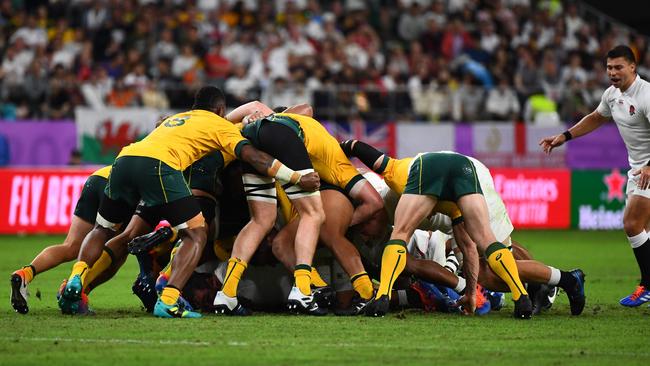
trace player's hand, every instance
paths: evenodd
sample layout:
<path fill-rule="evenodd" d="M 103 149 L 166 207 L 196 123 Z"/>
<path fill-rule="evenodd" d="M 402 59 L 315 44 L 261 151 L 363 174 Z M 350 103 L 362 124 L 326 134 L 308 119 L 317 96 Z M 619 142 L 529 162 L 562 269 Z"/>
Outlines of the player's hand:
<path fill-rule="evenodd" d="M 245 125 L 263 118 L 266 117 L 262 111 L 256 110 L 254 112 L 248 115 L 247 115 L 242 119 L 242 123 Z"/>
<path fill-rule="evenodd" d="M 474 313 L 476 309 L 476 293 L 468 294 L 467 293 L 461 297 L 457 302 L 457 305 L 462 308 L 463 314 L 466 315 L 474 315 Z"/>
<path fill-rule="evenodd" d="M 636 170 L 631 174 L 634 176 L 637 183 L 637 187 L 642 190 L 648 189 L 650 186 L 650 166 L 645 166 L 641 168 Z"/>
<path fill-rule="evenodd" d="M 319 176 L 317 172 L 311 172 L 301 176 L 300 180 L 298 181 L 298 185 L 303 189 L 309 191 L 315 191 L 319 190 L 320 186 L 320 180 Z"/>
<path fill-rule="evenodd" d="M 563 145 L 566 140 L 566 137 L 562 134 L 558 134 L 558 135 L 547 137 L 540 140 L 539 144 L 542 148 L 543 150 L 546 154 L 550 154 L 552 150 L 556 147 Z"/>

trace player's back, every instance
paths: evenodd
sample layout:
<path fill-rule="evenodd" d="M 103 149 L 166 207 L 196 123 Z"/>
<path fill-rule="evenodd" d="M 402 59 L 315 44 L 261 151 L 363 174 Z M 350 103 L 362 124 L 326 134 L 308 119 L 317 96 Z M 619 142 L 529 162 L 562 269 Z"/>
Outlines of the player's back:
<path fill-rule="evenodd" d="M 244 138 L 233 124 L 214 113 L 204 110 L 192 110 L 174 115 L 167 118 L 145 138 L 122 149 L 119 156 L 143 156 L 158 159 L 178 170 L 184 170 L 194 162 L 214 150 L 220 150 L 235 156 L 235 149 Z"/>
<path fill-rule="evenodd" d="M 332 136 L 321 123 L 310 117 L 296 114 L 286 113 L 281 113 L 274 115 L 278 117 L 288 117 L 297 122 L 302 130 L 305 146 L 315 171 L 319 174 L 322 180 L 346 190 L 350 189 L 361 177 L 341 148 L 338 141 Z"/>

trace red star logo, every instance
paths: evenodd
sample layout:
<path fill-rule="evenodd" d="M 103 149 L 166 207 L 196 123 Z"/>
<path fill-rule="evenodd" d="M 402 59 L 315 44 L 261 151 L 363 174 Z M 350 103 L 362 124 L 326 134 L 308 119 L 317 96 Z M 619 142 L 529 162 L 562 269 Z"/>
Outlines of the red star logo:
<path fill-rule="evenodd" d="M 618 169 L 613 169 L 609 175 L 605 175 L 603 179 L 608 188 L 608 193 L 607 198 L 610 203 L 613 199 L 617 199 L 620 201 L 624 201 L 624 191 L 623 189 L 627 181 L 627 177 L 621 174 Z"/>

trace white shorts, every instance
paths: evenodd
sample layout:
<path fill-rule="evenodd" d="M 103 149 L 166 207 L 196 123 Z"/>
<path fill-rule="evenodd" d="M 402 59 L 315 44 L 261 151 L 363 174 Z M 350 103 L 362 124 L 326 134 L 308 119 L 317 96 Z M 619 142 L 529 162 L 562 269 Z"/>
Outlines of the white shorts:
<path fill-rule="evenodd" d="M 440 231 L 432 231 L 416 230 L 407 245 L 407 251 L 416 258 L 430 260 L 434 261 L 444 266 L 446 259 L 446 242 L 450 237 L 450 236 Z"/>
<path fill-rule="evenodd" d="M 631 195 L 636 195 L 644 197 L 650 199 L 650 188 L 643 190 L 638 188 L 637 184 L 638 180 L 638 176 L 633 176 L 632 174 L 636 169 L 633 168 L 628 171 L 627 176 L 628 174 L 628 179 L 626 189 L 626 196 L 628 197 Z"/>

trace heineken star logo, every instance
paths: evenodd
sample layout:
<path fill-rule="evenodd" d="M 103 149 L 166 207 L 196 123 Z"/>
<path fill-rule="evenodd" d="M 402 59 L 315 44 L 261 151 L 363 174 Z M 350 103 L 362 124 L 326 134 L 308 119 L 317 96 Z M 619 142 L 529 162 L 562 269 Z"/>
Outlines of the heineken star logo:
<path fill-rule="evenodd" d="M 603 179 L 608 188 L 607 200 L 610 202 L 614 199 L 618 199 L 620 201 L 624 201 L 624 188 L 628 178 L 620 173 L 619 169 L 613 169 L 609 175 L 605 175 Z"/>

